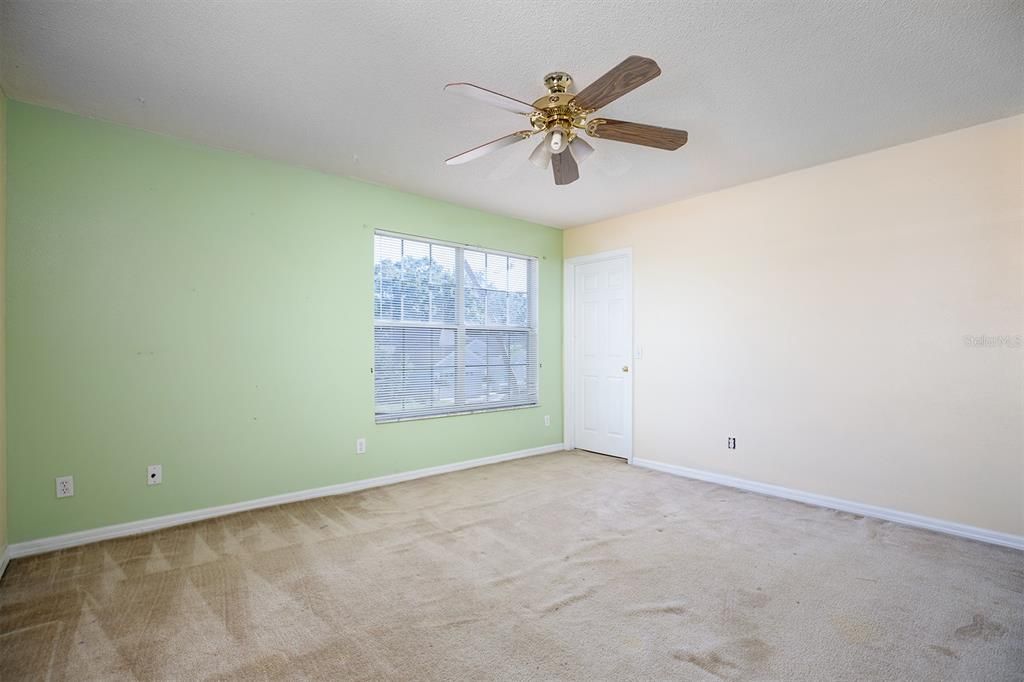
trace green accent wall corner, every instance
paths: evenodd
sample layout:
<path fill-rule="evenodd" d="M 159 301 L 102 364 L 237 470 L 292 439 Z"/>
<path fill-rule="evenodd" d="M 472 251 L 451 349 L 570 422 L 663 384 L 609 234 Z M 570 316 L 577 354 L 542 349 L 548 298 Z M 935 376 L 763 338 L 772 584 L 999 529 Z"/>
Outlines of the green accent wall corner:
<path fill-rule="evenodd" d="M 556 229 L 492 215 L 365 183 L 215 149 L 9 100 L 7 110 L 7 390 L 9 542 L 16 542 L 548 445 L 562 440 L 562 233 Z M 541 406 L 534 408 L 378 425 L 374 423 L 372 365 L 372 238 L 375 227 L 539 257 Z M 75 497 L 56 499 L 54 477 L 74 475 Z M 146 466 L 163 464 L 163 484 L 146 486 Z M 368 453 L 355 455 L 357 437 L 367 437 Z"/>

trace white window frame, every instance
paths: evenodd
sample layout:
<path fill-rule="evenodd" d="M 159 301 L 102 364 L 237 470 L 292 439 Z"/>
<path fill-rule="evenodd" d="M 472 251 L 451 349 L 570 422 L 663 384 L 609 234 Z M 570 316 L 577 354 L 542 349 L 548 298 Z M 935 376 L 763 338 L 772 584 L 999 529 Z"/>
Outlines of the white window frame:
<path fill-rule="evenodd" d="M 454 330 L 458 338 L 456 346 L 455 396 L 462 395 L 460 383 L 464 381 L 465 360 L 464 358 L 466 331 L 512 331 L 533 333 L 535 393 L 533 402 L 511 405 L 497 405 L 490 407 L 468 407 L 464 404 L 445 409 L 408 416 L 389 416 L 376 413 L 376 396 L 374 400 L 374 411 L 375 423 L 382 424 L 482 413 L 535 408 L 540 405 L 540 375 L 543 364 L 540 357 L 539 293 L 540 281 L 538 257 L 519 253 L 500 250 L 478 245 L 461 243 L 375 228 L 373 237 L 382 236 L 455 248 L 456 296 L 456 324 L 434 322 L 412 321 L 378 320 L 374 314 L 373 327 L 446 329 Z M 530 261 L 527 290 L 529 318 L 529 326 L 523 327 L 480 324 L 466 324 L 464 318 L 464 253 L 467 250 L 517 258 Z M 374 348 L 374 366 L 376 363 L 376 348 Z M 374 380 L 376 388 L 376 374 Z"/>

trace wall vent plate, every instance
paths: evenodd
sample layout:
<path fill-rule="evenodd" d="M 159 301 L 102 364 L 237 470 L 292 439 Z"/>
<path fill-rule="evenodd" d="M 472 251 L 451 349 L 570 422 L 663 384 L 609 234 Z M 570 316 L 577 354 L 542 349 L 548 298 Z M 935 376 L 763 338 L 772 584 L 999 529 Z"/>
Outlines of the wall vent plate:
<path fill-rule="evenodd" d="M 73 476 L 56 477 L 56 498 L 72 497 L 74 494 L 74 483 Z"/>

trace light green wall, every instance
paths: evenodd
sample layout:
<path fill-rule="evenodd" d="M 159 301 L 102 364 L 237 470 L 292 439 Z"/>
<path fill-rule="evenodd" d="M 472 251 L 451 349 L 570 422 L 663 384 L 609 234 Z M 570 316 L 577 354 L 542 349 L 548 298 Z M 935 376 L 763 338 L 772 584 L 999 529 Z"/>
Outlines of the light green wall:
<path fill-rule="evenodd" d="M 561 233 L 555 229 L 499 217 L 363 183 L 217 150 L 11 101 L 8 110 L 8 392 L 10 540 L 14 542 L 561 442 Z M 540 262 L 541 408 L 380 425 L 374 425 L 372 366 L 372 231 L 376 227 L 539 256 Z M 55 499 L 54 477 L 75 475 L 75 498 Z M 163 464 L 164 484 L 146 486 L 146 465 Z M 354 440 L 368 438 L 368 454 L 354 455 Z"/>
<path fill-rule="evenodd" d="M 6 428 L 5 389 L 5 360 L 4 305 L 6 298 L 4 294 L 4 268 L 5 260 L 4 256 L 6 216 L 6 110 L 7 100 L 0 91 L 0 561 L 8 544 L 7 486 L 6 465 Z"/>

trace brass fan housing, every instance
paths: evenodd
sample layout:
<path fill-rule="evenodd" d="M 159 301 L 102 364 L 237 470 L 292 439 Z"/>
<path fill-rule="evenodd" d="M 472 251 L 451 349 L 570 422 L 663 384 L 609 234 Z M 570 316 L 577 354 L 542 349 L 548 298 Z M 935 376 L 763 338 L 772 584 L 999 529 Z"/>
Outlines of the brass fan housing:
<path fill-rule="evenodd" d="M 544 78 L 544 82 L 545 86 L 551 94 L 567 92 L 573 82 L 571 76 L 565 72 L 553 72 L 548 74 Z"/>
<path fill-rule="evenodd" d="M 576 135 L 575 129 L 584 129 L 586 125 L 586 118 L 592 112 L 578 108 L 574 105 L 575 94 L 567 92 L 573 82 L 571 76 L 564 72 L 552 72 L 545 76 L 544 83 L 549 92 L 531 104 L 537 110 L 530 115 L 530 122 L 536 132 L 545 132 L 557 125 L 565 131 L 570 142 Z"/>

